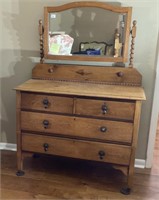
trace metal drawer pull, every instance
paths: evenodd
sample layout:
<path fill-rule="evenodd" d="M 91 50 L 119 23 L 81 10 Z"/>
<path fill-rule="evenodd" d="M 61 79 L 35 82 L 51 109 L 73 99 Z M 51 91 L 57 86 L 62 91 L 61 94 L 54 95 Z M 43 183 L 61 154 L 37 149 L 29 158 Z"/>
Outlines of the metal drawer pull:
<path fill-rule="evenodd" d="M 48 99 L 44 99 L 42 103 L 43 103 L 45 109 L 48 108 L 49 104 L 49 103 Z"/>
<path fill-rule="evenodd" d="M 101 128 L 100 126 L 100 131 L 103 132 L 103 133 L 107 131 L 107 128 L 103 126 Z"/>
<path fill-rule="evenodd" d="M 48 128 L 49 124 L 49 121 L 48 120 L 44 120 L 43 123 L 45 129 Z"/>
<path fill-rule="evenodd" d="M 106 114 L 108 110 L 107 106 L 104 104 L 103 104 L 101 108 L 104 115 L 105 114 Z"/>
<path fill-rule="evenodd" d="M 98 154 L 100 159 L 102 160 L 104 158 L 105 154 L 105 152 L 101 150 L 98 152 Z"/>
<path fill-rule="evenodd" d="M 49 147 L 48 143 L 44 143 L 43 145 L 45 153 L 47 151 Z"/>

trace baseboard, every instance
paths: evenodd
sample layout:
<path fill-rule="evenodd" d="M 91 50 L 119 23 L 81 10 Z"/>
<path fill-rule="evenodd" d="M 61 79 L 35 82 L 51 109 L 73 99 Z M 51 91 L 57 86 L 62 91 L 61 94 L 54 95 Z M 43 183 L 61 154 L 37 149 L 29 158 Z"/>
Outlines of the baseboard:
<path fill-rule="evenodd" d="M 17 149 L 17 145 L 16 144 L 6 143 L 0 143 L 0 150 L 5 150 L 16 151 Z"/>
<path fill-rule="evenodd" d="M 16 151 L 17 147 L 17 145 L 16 144 L 6 143 L 0 143 L 0 150 L 5 150 Z M 145 160 L 141 159 L 135 159 L 135 168 L 145 168 L 145 162 L 146 164 Z"/>
<path fill-rule="evenodd" d="M 135 159 L 135 168 L 145 168 L 146 162 L 145 160 L 141 159 Z"/>

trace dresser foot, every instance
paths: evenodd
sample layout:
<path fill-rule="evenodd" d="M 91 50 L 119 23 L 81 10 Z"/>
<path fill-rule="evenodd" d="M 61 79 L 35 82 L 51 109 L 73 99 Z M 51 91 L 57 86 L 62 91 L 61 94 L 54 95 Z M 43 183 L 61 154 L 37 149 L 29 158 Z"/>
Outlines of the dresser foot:
<path fill-rule="evenodd" d="M 123 187 L 120 191 L 121 193 L 125 195 L 129 195 L 131 192 L 131 188 L 127 187 Z"/>
<path fill-rule="evenodd" d="M 19 169 L 16 173 L 17 176 L 22 176 L 26 173 L 24 171 L 20 170 Z"/>
<path fill-rule="evenodd" d="M 31 156 L 34 158 L 40 158 L 40 154 L 35 153 Z"/>

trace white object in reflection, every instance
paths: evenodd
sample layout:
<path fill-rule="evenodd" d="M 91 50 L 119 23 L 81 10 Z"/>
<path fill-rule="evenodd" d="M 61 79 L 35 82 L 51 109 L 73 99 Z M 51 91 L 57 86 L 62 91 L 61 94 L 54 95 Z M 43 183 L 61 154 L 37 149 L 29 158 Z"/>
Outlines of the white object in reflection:
<path fill-rule="evenodd" d="M 66 34 L 58 34 L 60 35 L 55 35 L 51 37 L 49 37 L 49 54 L 54 55 L 71 55 L 72 46 L 74 41 L 74 39 L 68 35 Z"/>

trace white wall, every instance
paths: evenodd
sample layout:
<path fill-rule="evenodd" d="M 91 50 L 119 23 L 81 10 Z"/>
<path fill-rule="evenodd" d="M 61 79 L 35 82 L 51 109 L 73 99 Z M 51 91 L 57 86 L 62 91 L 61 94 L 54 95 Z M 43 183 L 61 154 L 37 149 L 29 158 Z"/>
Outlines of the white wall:
<path fill-rule="evenodd" d="M 13 89 L 15 86 L 31 77 L 31 71 L 34 65 L 30 57 L 39 56 L 38 20 L 43 17 L 43 7 L 70 2 L 69 0 L 4 0 L 0 0 L 0 25 L 1 29 L 0 36 L 1 40 L 0 45 L 0 62 L 1 71 L 0 75 L 1 81 L 1 111 L 2 115 L 1 123 L 2 127 L 1 134 L 1 139 L 3 142 L 16 143 L 15 130 L 15 92 Z M 119 2 L 124 6 L 133 6 L 133 19 L 137 19 L 137 33 L 135 49 L 135 67 L 140 71 L 143 76 L 143 86 L 146 92 L 147 100 L 143 103 L 139 139 L 136 158 L 146 159 L 146 154 L 151 112 L 154 87 L 155 67 L 155 58 L 157 39 L 158 28 L 159 24 L 157 20 L 158 18 L 159 5 L 157 0 L 123 0 L 119 1 L 115 0 L 112 2 Z"/>
<path fill-rule="evenodd" d="M 156 55 L 156 67 L 157 65 L 156 71 L 155 84 L 154 91 L 153 102 L 151 116 L 150 126 L 148 140 L 147 158 L 146 165 L 147 168 L 151 168 L 151 167 L 153 163 L 153 157 L 154 149 L 156 138 L 156 132 L 158 123 L 159 109 L 159 77 L 159 34 L 158 36 L 157 50 Z"/>

